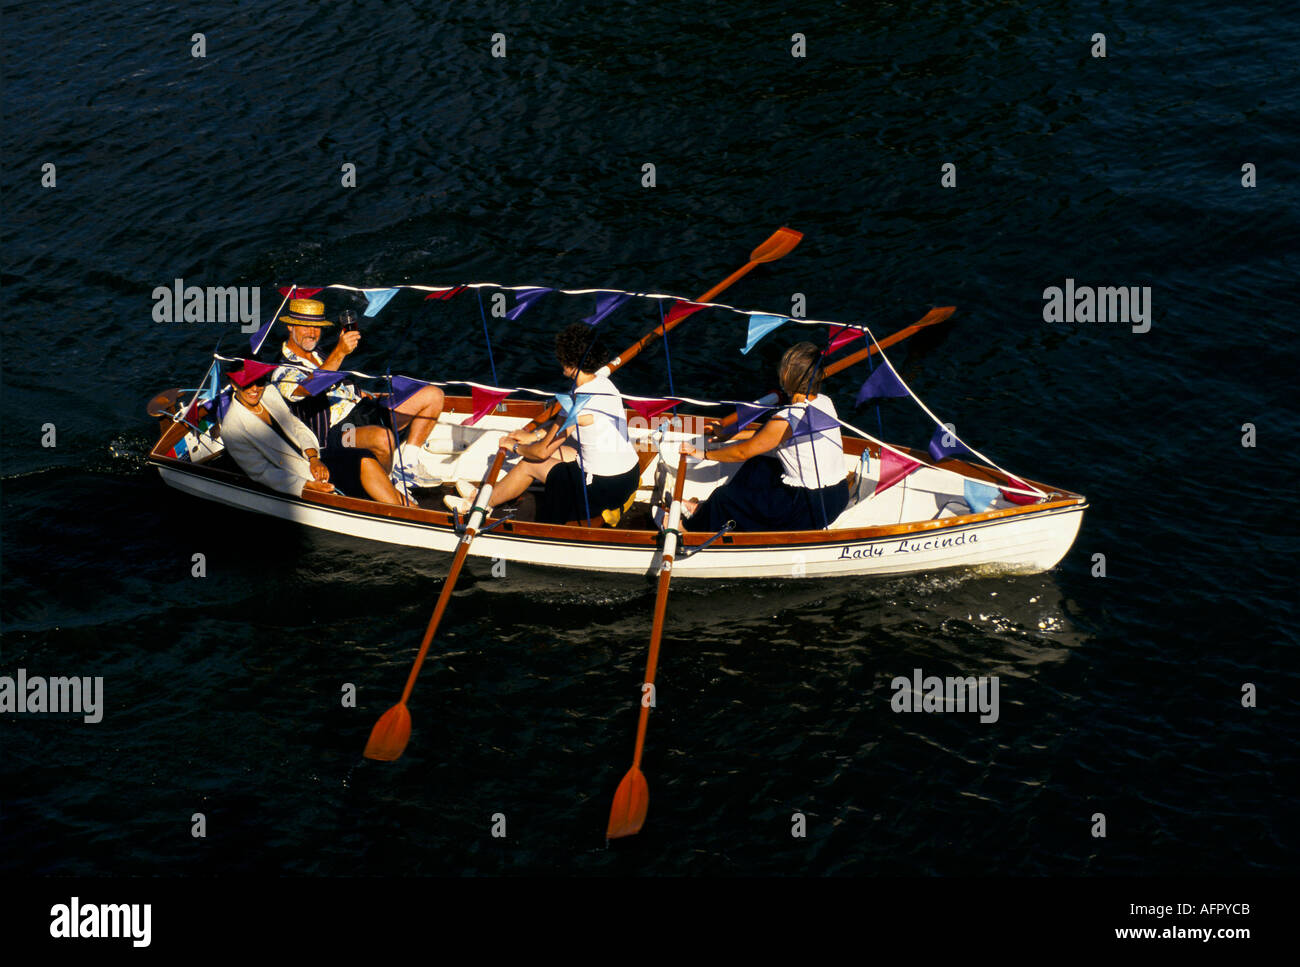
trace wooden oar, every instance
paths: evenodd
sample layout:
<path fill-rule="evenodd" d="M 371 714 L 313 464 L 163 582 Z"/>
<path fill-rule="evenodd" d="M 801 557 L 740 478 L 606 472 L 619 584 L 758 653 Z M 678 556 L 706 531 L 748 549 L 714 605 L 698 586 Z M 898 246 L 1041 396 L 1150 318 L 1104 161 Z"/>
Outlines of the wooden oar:
<path fill-rule="evenodd" d="M 500 448 L 488 474 L 486 483 L 479 493 L 454 557 L 450 570 L 425 633 L 416 659 L 399 702 L 382 715 L 373 728 L 364 752 L 366 758 L 392 762 L 401 756 L 410 738 L 411 720 L 407 703 L 424 660 L 447 606 L 470 546 L 484 518 L 483 508 L 488 506 L 492 489 L 503 465 L 506 449 Z"/>
<path fill-rule="evenodd" d="M 648 785 L 640 769 L 648 722 L 650 703 L 643 685 L 642 697 L 632 765 L 619 784 L 612 805 L 606 836 L 610 839 L 633 835 L 640 831 L 646 816 L 648 805 Z M 665 532 L 663 555 L 658 577 L 658 586 L 644 684 L 652 687 L 649 695 L 653 697 L 653 687 L 666 610 L 667 598 L 677 544 L 683 489 L 686 476 L 687 457 L 683 451 L 680 460 Z"/>
<path fill-rule="evenodd" d="M 883 340 L 827 366 L 824 372 L 824 377 L 829 377 L 913 335 L 920 330 L 947 320 L 955 311 L 955 307 L 939 307 L 931 310 L 917 322 Z M 716 432 L 722 432 L 737 422 L 739 413 L 733 412 L 716 423 Z M 775 391 L 758 400 L 759 403 L 777 402 L 781 395 Z"/>
<path fill-rule="evenodd" d="M 803 238 L 802 233 L 786 227 L 781 227 L 751 253 L 750 260 L 743 266 L 693 301 L 698 302 L 708 302 L 752 270 L 756 265 L 777 260 L 789 253 Z M 607 363 L 608 370 L 611 374 L 639 354 L 642 350 L 685 320 L 687 315 L 668 322 L 662 323 Z M 530 423 L 526 429 L 535 428 L 551 419 L 558 413 L 560 408 L 558 403 L 552 403 L 541 415 Z"/>

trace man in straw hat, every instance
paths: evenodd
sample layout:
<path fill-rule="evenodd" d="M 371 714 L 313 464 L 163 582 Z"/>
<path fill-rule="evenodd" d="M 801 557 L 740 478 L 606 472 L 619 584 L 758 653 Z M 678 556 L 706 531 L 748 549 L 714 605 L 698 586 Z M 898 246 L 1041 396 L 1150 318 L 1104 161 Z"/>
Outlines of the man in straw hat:
<path fill-rule="evenodd" d="M 321 449 L 313 432 L 292 414 L 279 392 L 264 392 L 274 367 L 252 360 L 240 360 L 241 365 L 227 374 L 235 389 L 230 407 L 222 421 L 222 439 L 232 458 L 251 479 L 279 492 L 300 496 L 307 492 L 342 492 L 345 496 L 364 497 L 390 504 L 405 504 L 407 499 L 400 495 L 377 460 L 366 450 L 350 448 Z"/>
<path fill-rule="evenodd" d="M 321 436 L 326 449 L 353 446 L 369 450 L 387 470 L 392 470 L 395 441 L 391 428 L 399 432 L 410 427 L 399 457 L 404 469 L 414 474 L 414 483 L 427 483 L 419 458 L 420 450 L 435 426 L 445 399 L 439 388 L 426 385 L 396 406 L 391 413 L 381 399 L 357 389 L 351 381 L 345 379 L 314 397 L 302 385 L 315 369 L 339 370 L 360 341 L 361 333 L 356 330 L 340 332 L 336 345 L 323 361 L 316 351 L 324 328 L 334 328 L 334 323 L 326 317 L 324 303 L 313 299 L 292 299 L 287 313 L 278 318 L 287 325 L 289 338 L 282 344 L 281 365 L 271 378 L 297 415 Z"/>

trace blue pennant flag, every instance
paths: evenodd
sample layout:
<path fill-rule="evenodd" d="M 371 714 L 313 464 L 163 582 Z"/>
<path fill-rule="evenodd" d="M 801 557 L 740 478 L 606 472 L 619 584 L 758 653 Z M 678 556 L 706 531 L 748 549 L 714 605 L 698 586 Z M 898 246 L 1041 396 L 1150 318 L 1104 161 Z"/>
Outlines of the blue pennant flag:
<path fill-rule="evenodd" d="M 973 452 L 964 444 L 945 425 L 940 424 L 929 442 L 928 449 L 931 456 L 936 462 L 953 456 L 975 456 Z"/>
<path fill-rule="evenodd" d="M 323 369 L 316 369 L 301 385 L 309 394 L 313 396 L 332 387 L 346 378 L 346 374 L 342 372 Z"/>
<path fill-rule="evenodd" d="M 998 488 L 980 483 L 967 478 L 964 483 L 964 497 L 972 513 L 980 513 L 991 509 L 999 493 Z"/>
<path fill-rule="evenodd" d="M 736 408 L 737 422 L 734 432 L 738 433 L 764 413 L 775 408 L 771 406 L 743 403 L 739 403 Z"/>
<path fill-rule="evenodd" d="M 544 295 L 553 291 L 550 287 L 535 287 L 517 292 L 515 306 L 505 314 L 505 318 L 514 321 Z"/>
<path fill-rule="evenodd" d="M 589 325 L 596 326 L 619 307 L 631 298 L 631 293 L 612 293 L 597 297 L 597 305 L 595 314 L 582 320 Z"/>
<path fill-rule="evenodd" d="M 807 406 L 803 415 L 794 423 L 791 429 L 793 436 L 812 436 L 832 429 L 836 429 L 841 425 L 838 420 L 816 407 Z"/>
<path fill-rule="evenodd" d="M 588 394 L 577 394 L 576 399 L 568 394 L 556 394 L 556 398 L 567 417 L 565 421 L 560 428 L 560 433 L 568 429 L 575 424 L 578 416 L 590 401 L 592 397 Z"/>
<path fill-rule="evenodd" d="M 363 292 L 369 304 L 363 314 L 368 317 L 375 317 L 398 292 L 398 287 L 380 290 Z"/>
<path fill-rule="evenodd" d="M 432 384 L 400 375 L 392 377 L 391 382 L 392 388 L 391 405 L 394 409 L 399 406 L 422 388 Z"/>
<path fill-rule="evenodd" d="M 855 401 L 855 405 L 860 406 L 869 399 L 905 397 L 909 395 L 908 390 L 888 365 L 881 365 L 863 382 Z"/>
<path fill-rule="evenodd" d="M 747 354 L 762 338 L 782 325 L 787 321 L 786 317 L 758 314 L 750 317 L 747 343 L 745 347 L 741 350 L 742 354 Z"/>
<path fill-rule="evenodd" d="M 202 390 L 202 399 L 206 402 L 210 403 L 218 397 L 220 390 L 218 379 L 218 366 L 214 364 L 209 371 L 208 377 Z"/>

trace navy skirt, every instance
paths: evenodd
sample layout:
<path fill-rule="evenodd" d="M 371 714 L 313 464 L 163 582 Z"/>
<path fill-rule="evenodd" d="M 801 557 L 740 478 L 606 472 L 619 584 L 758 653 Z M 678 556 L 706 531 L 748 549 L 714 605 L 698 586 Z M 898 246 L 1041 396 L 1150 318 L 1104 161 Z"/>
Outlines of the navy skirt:
<path fill-rule="evenodd" d="M 690 531 L 717 532 L 729 521 L 734 521 L 738 531 L 824 530 L 848 505 L 849 493 L 846 480 L 818 490 L 790 486 L 781 480 L 782 466 L 777 459 L 760 456 L 747 460 L 729 482 L 713 492 L 683 524 Z"/>
<path fill-rule="evenodd" d="M 391 414 L 384 402 L 370 398 L 363 398 L 355 404 L 343 420 L 329 428 L 325 441 L 325 447 L 332 449 L 345 447 L 343 436 L 347 425 L 351 425 L 354 429 L 369 426 L 381 426 L 392 432 Z M 320 394 L 323 398 L 326 394 Z"/>
<path fill-rule="evenodd" d="M 558 463 L 547 475 L 543 492 L 538 502 L 537 522 L 561 524 L 601 517 L 602 511 L 621 509 L 636 490 L 640 479 L 639 462 L 622 474 L 611 476 L 594 476 L 591 483 L 586 485 L 586 497 L 584 502 L 583 472 L 576 461 Z"/>

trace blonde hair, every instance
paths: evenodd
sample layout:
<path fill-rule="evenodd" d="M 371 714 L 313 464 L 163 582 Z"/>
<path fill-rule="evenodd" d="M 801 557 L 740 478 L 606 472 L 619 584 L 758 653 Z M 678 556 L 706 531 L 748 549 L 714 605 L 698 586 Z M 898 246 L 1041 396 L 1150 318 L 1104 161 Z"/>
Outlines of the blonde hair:
<path fill-rule="evenodd" d="M 824 374 L 820 366 L 821 352 L 812 342 L 801 342 L 791 347 L 784 353 L 778 368 L 779 381 L 783 391 L 791 397 L 797 393 L 809 396 L 818 394 Z"/>

